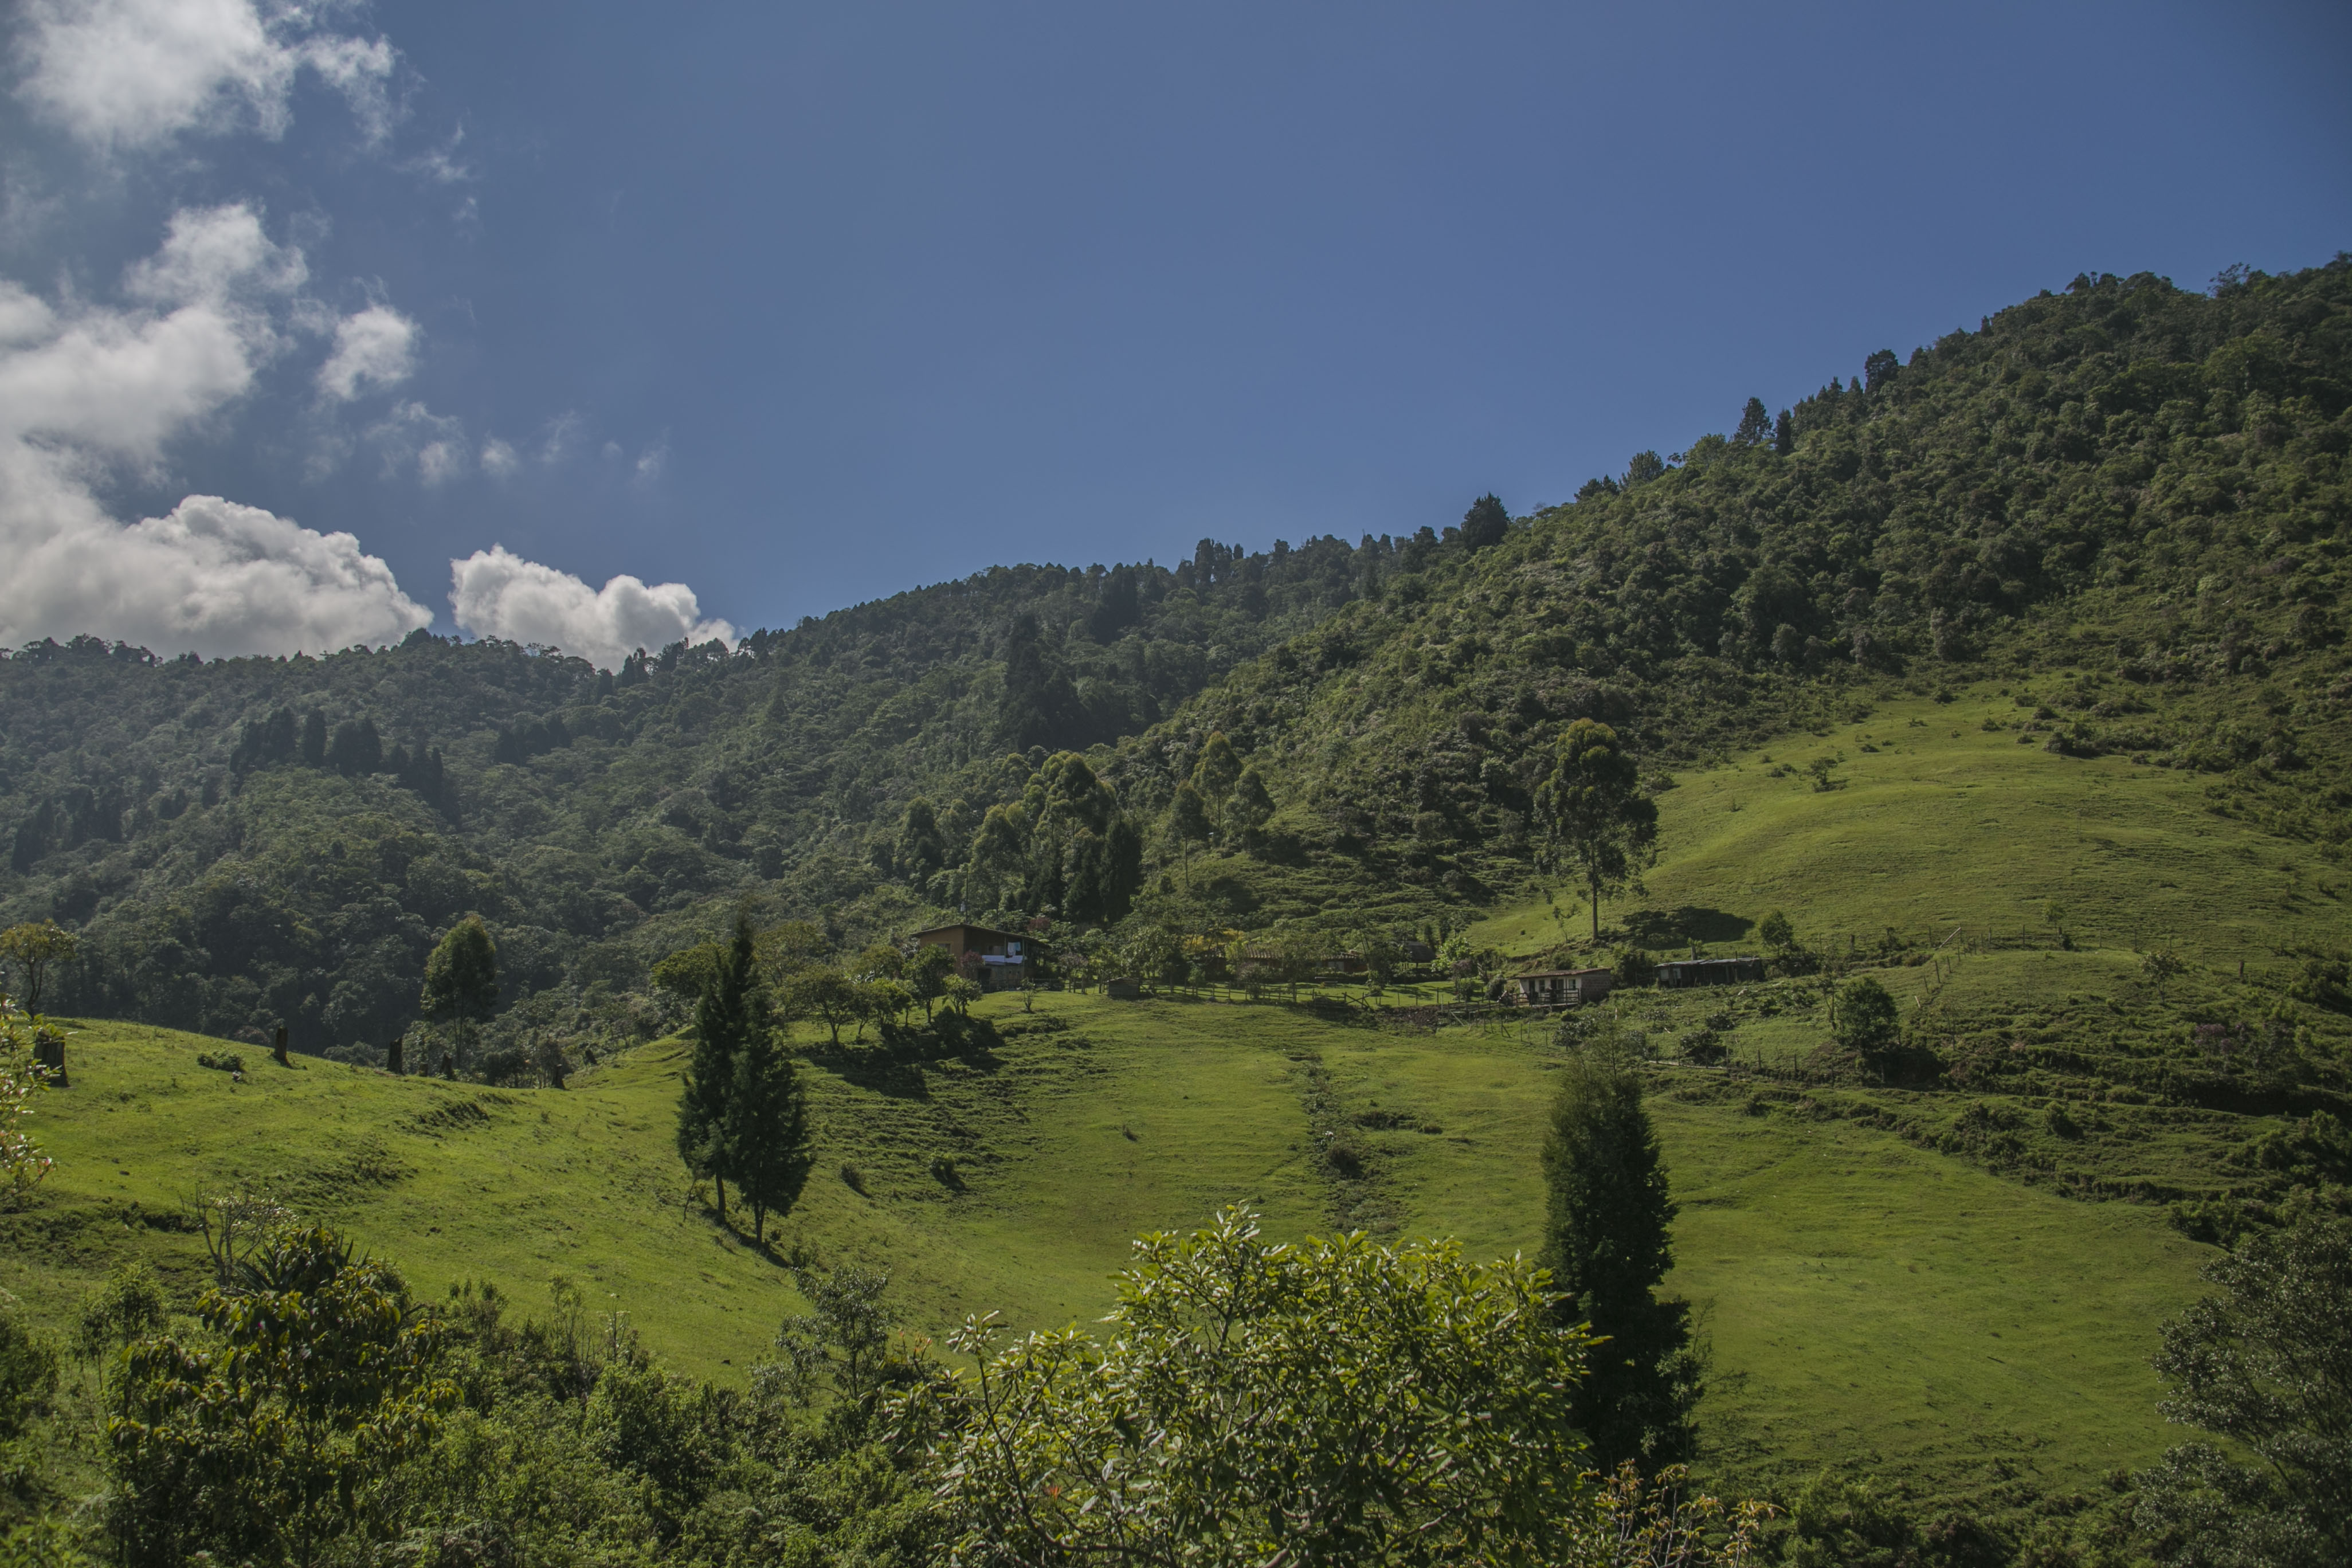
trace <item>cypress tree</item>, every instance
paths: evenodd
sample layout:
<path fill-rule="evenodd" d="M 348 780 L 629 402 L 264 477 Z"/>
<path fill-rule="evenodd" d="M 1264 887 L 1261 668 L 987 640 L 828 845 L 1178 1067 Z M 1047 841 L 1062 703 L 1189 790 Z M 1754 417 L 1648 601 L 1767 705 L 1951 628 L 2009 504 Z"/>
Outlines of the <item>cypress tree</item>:
<path fill-rule="evenodd" d="M 1572 1395 L 1576 1421 L 1591 1443 L 1596 1466 L 1605 1472 L 1632 1458 L 1649 1470 L 1689 1458 L 1694 1444 L 1692 1412 L 1699 1389 L 1686 1302 L 1658 1300 L 1654 1292 L 1672 1264 L 1670 1225 L 1675 1213 L 1654 1127 L 1643 1105 L 1640 1074 L 1605 1045 L 1575 1052 L 1562 1075 L 1542 1155 L 1549 1201 L 1542 1259 L 1551 1272 L 1562 1324 L 1586 1323 L 1606 1341 L 1592 1348 L 1588 1373 Z"/>
<path fill-rule="evenodd" d="M 735 1173 L 728 1110 L 740 1059 L 759 1023 L 764 1022 L 763 999 L 755 960 L 754 939 L 748 915 L 738 911 L 733 936 L 695 1008 L 696 1046 L 680 1099 L 677 1146 L 689 1172 L 714 1180 L 719 1217 L 726 1220 L 726 1181 Z"/>
<path fill-rule="evenodd" d="M 724 1111 L 726 1145 L 740 1198 L 753 1208 L 755 1242 L 763 1242 L 766 1213 L 789 1209 L 806 1166 L 806 1100 L 793 1064 L 769 1017 L 763 993 L 753 993 L 752 1027 L 735 1060 L 732 1084 Z"/>

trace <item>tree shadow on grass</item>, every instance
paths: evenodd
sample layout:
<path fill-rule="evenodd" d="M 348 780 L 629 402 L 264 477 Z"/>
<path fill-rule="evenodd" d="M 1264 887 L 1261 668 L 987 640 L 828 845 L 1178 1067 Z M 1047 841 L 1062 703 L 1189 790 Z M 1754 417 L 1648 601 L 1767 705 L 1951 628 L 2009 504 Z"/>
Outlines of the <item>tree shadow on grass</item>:
<path fill-rule="evenodd" d="M 927 1101 L 929 1098 L 925 1065 L 952 1059 L 976 1071 L 993 1072 L 1003 1064 L 996 1047 L 1003 1042 L 992 1022 L 944 1009 L 927 1023 L 906 1026 L 884 1024 L 873 1044 L 824 1044 L 807 1050 L 807 1059 L 855 1085 L 898 1099 Z"/>
<path fill-rule="evenodd" d="M 1664 949 L 1693 943 L 1733 942 L 1744 939 L 1754 927 L 1754 921 L 1716 909 L 1685 904 L 1670 910 L 1642 910 L 1625 915 L 1622 924 L 1628 938 L 1636 945 L 1651 949 Z"/>

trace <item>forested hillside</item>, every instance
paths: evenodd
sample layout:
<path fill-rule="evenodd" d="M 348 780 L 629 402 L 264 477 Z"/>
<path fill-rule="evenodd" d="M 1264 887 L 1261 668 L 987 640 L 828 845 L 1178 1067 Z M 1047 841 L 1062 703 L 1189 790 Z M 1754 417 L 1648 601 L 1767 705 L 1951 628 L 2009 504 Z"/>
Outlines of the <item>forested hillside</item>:
<path fill-rule="evenodd" d="M 879 932 L 909 907 L 900 895 L 861 918 L 857 904 L 889 869 L 866 853 L 869 825 L 897 820 L 910 792 L 1006 751 L 1086 744 L 1142 729 L 1234 665 L 1353 597 L 1378 547 L 1324 539 L 1250 557 L 1208 542 L 1178 567 L 1004 568 L 722 646 L 671 647 L 606 673 L 553 650 L 415 635 L 399 647 L 287 659 L 171 660 L 89 637 L 29 646 L 0 664 L 0 800 L 10 851 L 0 906 L 10 921 L 51 916 L 82 931 L 81 962 L 61 978 L 64 1005 L 230 1034 L 285 1022 L 300 1049 L 383 1039 L 412 1019 L 424 958 L 442 925 L 477 910 L 498 931 L 509 1003 L 533 997 L 567 1017 L 583 995 L 604 1009 L 592 1027 L 626 1027 L 627 999 L 689 912 L 755 891 Z"/>
<path fill-rule="evenodd" d="M 410 1020 L 425 954 L 440 928 L 471 910 L 497 932 L 509 1011 L 591 1034 L 642 1026 L 648 964 L 747 895 L 852 947 L 949 909 L 1055 918 L 1069 945 L 1095 931 L 1253 929 L 1288 921 L 1438 933 L 1549 876 L 1528 816 L 1548 751 L 1567 722 L 1597 718 L 1624 733 L 1654 792 L 1685 768 L 1787 731 L 1820 733 L 1873 694 L 1932 693 L 1964 679 L 2033 685 L 2021 735 L 2069 755 L 2116 752 L 2210 778 L 2213 805 L 2340 859 L 2352 832 L 2352 684 L 2345 657 L 2346 450 L 2352 437 L 2352 263 L 2288 276 L 2233 274 L 2200 294 L 2149 276 L 2082 278 L 1901 360 L 1885 352 L 1778 416 L 1752 399 L 1735 429 L 1586 485 L 1575 500 L 1512 521 L 1490 497 L 1442 533 L 1244 552 L 1209 542 L 1178 567 L 1007 567 L 721 647 L 672 647 L 605 674 L 555 651 L 417 637 L 395 649 L 202 664 L 83 640 L 24 648 L 0 666 L 0 806 L 13 836 L 0 914 L 79 927 L 82 958 L 59 979 L 61 1005 L 226 1033 L 282 1021 L 309 1050 L 381 1039 Z"/>

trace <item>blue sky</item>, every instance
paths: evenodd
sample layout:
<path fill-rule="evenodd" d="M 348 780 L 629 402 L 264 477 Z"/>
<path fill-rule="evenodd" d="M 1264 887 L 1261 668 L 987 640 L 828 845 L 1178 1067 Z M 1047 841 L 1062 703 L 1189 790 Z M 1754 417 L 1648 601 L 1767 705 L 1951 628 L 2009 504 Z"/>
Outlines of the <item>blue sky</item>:
<path fill-rule="evenodd" d="M 2083 270 L 2156 271 L 2197 287 L 2226 265 L 2307 267 L 2352 241 L 2352 15 L 2340 5 L 1345 6 L 341 5 L 318 0 L 25 0 L 9 13 L 10 93 L 0 118 L 0 535 L 21 567 L 0 595 L 0 642 L 80 631 L 214 653 L 384 641 L 424 619 L 595 653 L 699 628 L 772 625 L 1003 561 L 1171 558 L 1205 534 L 1239 544 L 1444 524 L 1486 489 L 1525 513 L 1626 458 L 1728 426 L 1751 394 L 1779 407 L 1887 346 L 1901 352 Z"/>

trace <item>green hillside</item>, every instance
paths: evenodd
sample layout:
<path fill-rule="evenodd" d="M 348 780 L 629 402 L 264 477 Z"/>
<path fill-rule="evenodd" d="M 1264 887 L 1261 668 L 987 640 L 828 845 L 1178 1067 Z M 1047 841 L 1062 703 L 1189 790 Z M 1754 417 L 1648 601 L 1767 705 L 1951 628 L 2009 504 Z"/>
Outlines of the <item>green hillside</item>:
<path fill-rule="evenodd" d="M 1486 1255 L 1532 1247 L 1542 1210 L 1535 1158 L 1549 1073 L 1561 1055 L 1545 1030 L 1472 1028 L 1399 1033 L 1323 1021 L 1286 1005 L 1047 996 L 1034 1016 L 991 1006 L 973 1052 L 921 1063 L 839 1065 L 808 1036 L 821 1131 L 815 1175 L 777 1241 L 889 1268 L 908 1325 L 939 1331 L 969 1312 L 1003 1309 L 1016 1325 L 1048 1325 L 1098 1317 L 1134 1234 L 1191 1225 L 1224 1202 L 1251 1202 L 1277 1236 L 1326 1232 L 1339 1209 L 1391 1234 L 1451 1234 Z M 2147 1358 L 2157 1322 L 2193 1297 L 2200 1249 L 2144 1207 L 2084 1205 L 2026 1192 L 1874 1128 L 1750 1112 L 1694 1073 L 1662 1079 L 1659 1116 L 1684 1215 L 1674 1285 L 1700 1305 L 1714 1348 L 1709 1468 L 1736 1485 L 1784 1486 L 1821 1465 L 1865 1466 L 1920 1500 L 1997 1507 L 1988 1453 L 2027 1463 L 2035 1489 L 2075 1489 L 2113 1467 L 2150 1462 L 2166 1441 Z M 552 1277 L 574 1280 L 596 1310 L 620 1310 L 665 1362 L 694 1374 L 737 1380 L 798 1301 L 778 1261 L 688 1204 L 668 1139 L 681 1050 L 655 1043 L 559 1090 L 484 1089 L 298 1058 L 290 1069 L 247 1051 L 246 1082 L 194 1064 L 215 1042 L 166 1031 L 89 1023 L 73 1037 L 74 1088 L 42 1101 L 43 1134 L 60 1164 L 35 1211 L 9 1217 L 0 1285 L 45 1315 L 66 1315 L 114 1261 L 146 1257 L 184 1292 L 199 1285 L 203 1249 L 183 1226 L 193 1198 L 263 1190 L 395 1259 L 428 1299 L 461 1279 L 487 1279 L 541 1311 Z M 1344 1180 L 1320 1152 L 1326 1133 L 1349 1141 L 1361 1175 Z M 957 1159 L 959 1189 L 929 1173 L 939 1153 Z"/>
<path fill-rule="evenodd" d="M 1922 1521 L 1958 1509 L 2014 1548 L 2185 1435 L 2159 1420 L 2150 1352 L 2216 1250 L 2307 1213 L 2352 1213 L 2352 656 L 2345 633 L 2352 532 L 2352 261 L 2190 293 L 2153 277 L 2086 277 L 1802 400 L 1515 519 L 1483 502 L 1444 532 L 1247 552 L 1210 542 L 1179 568 L 1008 568 L 723 647 L 672 648 L 607 676 L 550 651 L 434 641 L 291 661 L 170 662 L 85 639 L 0 661 L 0 826 L 16 823 L 0 915 L 62 921 L 82 952 L 53 976 L 52 1010 L 78 1014 L 73 1089 L 38 1104 L 58 1173 L 0 1227 L 0 1285 L 56 1321 L 120 1258 L 150 1256 L 184 1294 L 197 1277 L 192 1201 L 262 1191 L 395 1258 L 427 1296 L 488 1279 L 535 1310 L 561 1275 L 679 1370 L 731 1384 L 797 1306 L 784 1260 L 811 1255 L 888 1269 L 905 1323 L 928 1333 L 992 1308 L 1027 1326 L 1097 1318 L 1131 1237 L 1247 1201 L 1276 1233 L 1444 1234 L 1489 1256 L 1535 1245 L 1543 1215 L 1537 1147 L 1555 1069 L 1597 1024 L 1641 1054 L 1677 1200 L 1675 1273 L 1710 1345 L 1700 1468 L 1712 1484 L 1790 1500 L 1815 1472 L 1869 1479 Z M 814 967 L 871 999 L 913 930 L 956 911 L 1029 933 L 1047 990 L 853 1045 L 793 1021 L 817 1136 L 809 1179 L 762 1252 L 689 1191 L 673 1140 L 688 999 L 653 969 L 743 910 L 772 939 L 776 978 Z M 1658 813 L 1654 861 L 1591 910 L 1538 805 L 1560 740 L 1580 721 L 1612 726 Z M 1382 989 L 1350 982 L 1297 1006 L 1218 984 L 1228 954 L 1399 951 L 1412 937 L 1442 952 Z M 468 913 L 496 935 L 503 990 L 478 1046 L 415 1015 L 425 952 Z M 1630 983 L 1566 1025 L 1460 1005 L 1534 963 L 1612 963 Z M 1900 1037 L 1866 1052 L 1832 1040 L 1835 988 L 1867 978 L 1895 998 Z M 1633 984 L 1654 957 L 1765 956 L 1768 979 L 1693 992 Z M 462 1083 L 383 1076 L 383 1042 L 404 1031 L 416 1054 L 458 1046 Z M 175 1028 L 256 1039 L 283 1024 L 295 1065 Z M 546 1089 L 522 1048 L 600 1064 Z M 1074 984 L 1139 973 L 1157 994 L 1119 1004 Z M 247 1082 L 194 1064 L 241 1049 Z"/>

